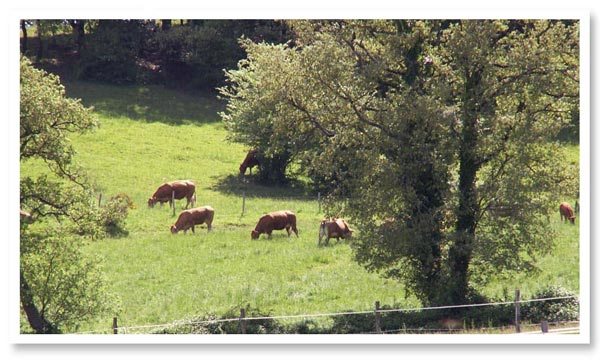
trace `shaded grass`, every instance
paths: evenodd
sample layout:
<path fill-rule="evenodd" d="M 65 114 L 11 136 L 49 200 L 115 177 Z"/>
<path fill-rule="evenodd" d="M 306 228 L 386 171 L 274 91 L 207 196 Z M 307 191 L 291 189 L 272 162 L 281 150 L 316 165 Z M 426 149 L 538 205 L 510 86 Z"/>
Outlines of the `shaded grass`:
<path fill-rule="evenodd" d="M 84 106 L 94 106 L 96 113 L 108 118 L 117 118 L 121 117 L 144 122 L 160 122 L 172 125 L 177 125 L 220 122 L 217 112 L 223 110 L 224 104 L 214 97 L 201 96 L 162 87 L 158 85 L 131 85 L 117 86 L 88 82 L 77 81 L 66 84 L 68 97 L 82 98 Z"/>

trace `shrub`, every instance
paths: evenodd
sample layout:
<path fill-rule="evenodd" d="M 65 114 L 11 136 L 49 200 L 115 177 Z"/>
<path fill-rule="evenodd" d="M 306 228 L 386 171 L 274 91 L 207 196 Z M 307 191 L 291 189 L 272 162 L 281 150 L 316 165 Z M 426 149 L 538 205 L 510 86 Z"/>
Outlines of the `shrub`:
<path fill-rule="evenodd" d="M 579 299 L 575 297 L 575 293 L 559 286 L 552 286 L 535 294 L 533 299 L 541 299 L 561 297 L 567 297 L 569 298 L 532 302 L 525 304 L 522 308 L 522 318 L 533 323 L 538 323 L 542 321 L 573 321 L 579 319 Z"/>
<path fill-rule="evenodd" d="M 82 50 L 77 70 L 77 77 L 88 80 L 94 80 L 119 84 L 136 82 L 138 69 L 136 62 L 137 57 L 143 45 L 144 24 L 138 20 L 105 20 L 99 22 L 97 26 L 86 41 L 86 48 Z"/>
<path fill-rule="evenodd" d="M 243 55 L 241 48 L 236 44 L 236 39 L 223 37 L 215 27 L 208 27 L 176 26 L 167 31 L 157 33 L 154 40 L 156 41 L 159 55 L 163 65 L 163 75 L 169 85 L 182 85 L 197 88 L 211 89 L 220 84 L 224 79 L 222 68 L 232 68 Z"/>
<path fill-rule="evenodd" d="M 124 228 L 129 209 L 136 208 L 130 196 L 124 193 L 121 193 L 110 198 L 106 205 L 101 208 L 99 216 L 101 225 L 105 228 L 106 232 L 111 236 L 126 236 L 128 233 Z"/>

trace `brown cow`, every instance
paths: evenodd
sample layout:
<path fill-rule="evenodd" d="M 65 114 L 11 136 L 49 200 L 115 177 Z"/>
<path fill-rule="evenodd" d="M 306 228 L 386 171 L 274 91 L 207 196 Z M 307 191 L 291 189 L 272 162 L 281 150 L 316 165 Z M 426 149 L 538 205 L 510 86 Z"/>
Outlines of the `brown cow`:
<path fill-rule="evenodd" d="M 326 237 L 325 241 L 325 245 L 328 245 L 330 238 L 336 238 L 338 242 L 340 238 L 349 239 L 352 235 L 353 231 L 347 224 L 344 219 L 339 219 L 331 218 L 322 220 L 320 225 L 319 232 L 319 240 L 318 244 L 320 247 L 323 236 Z"/>
<path fill-rule="evenodd" d="M 212 223 L 214 216 L 214 209 L 208 205 L 203 207 L 190 209 L 182 211 L 179 216 L 175 224 L 171 226 L 170 230 L 172 234 L 176 234 L 179 231 L 184 231 L 185 235 L 190 227 L 195 234 L 195 225 L 199 225 L 205 223 L 207 224 L 208 232 L 212 231 Z"/>
<path fill-rule="evenodd" d="M 278 211 L 263 215 L 259 220 L 255 228 L 251 233 L 251 239 L 259 239 L 260 234 L 264 233 L 268 234 L 268 238 L 271 238 L 271 234 L 273 230 L 281 230 L 285 229 L 288 234 L 288 238 L 291 234 L 291 230 L 298 236 L 298 231 L 296 227 L 296 215 L 291 211 L 286 210 L 282 211 Z"/>
<path fill-rule="evenodd" d="M 250 149 L 246 156 L 246 157 L 239 167 L 240 175 L 244 175 L 248 167 L 250 170 L 250 175 L 252 175 L 252 167 L 260 165 L 258 159 L 257 161 L 256 155 L 258 151 L 254 149 Z"/>
<path fill-rule="evenodd" d="M 575 218 L 572 207 L 566 202 L 562 202 L 559 207 L 559 211 L 561 216 L 561 223 L 564 219 L 564 222 L 569 221 L 573 224 L 575 224 Z"/>
<path fill-rule="evenodd" d="M 186 198 L 187 202 L 185 208 L 187 209 L 190 203 L 194 204 L 196 199 L 195 196 L 195 185 L 193 181 L 189 180 L 178 180 L 165 183 L 159 186 L 159 187 L 148 201 L 148 207 L 152 208 L 156 202 L 160 202 L 161 207 L 164 202 L 169 202 L 170 207 L 174 206 L 172 198 L 174 193 L 174 198 L 178 200 Z"/>

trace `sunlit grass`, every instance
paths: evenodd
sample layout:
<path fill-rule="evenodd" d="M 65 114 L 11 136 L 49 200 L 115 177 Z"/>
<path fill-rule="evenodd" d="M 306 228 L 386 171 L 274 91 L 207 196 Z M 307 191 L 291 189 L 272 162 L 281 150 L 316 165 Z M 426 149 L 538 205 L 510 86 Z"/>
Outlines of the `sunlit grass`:
<path fill-rule="evenodd" d="M 104 269 L 111 291 L 118 295 L 121 305 L 114 312 L 122 326 L 168 323 L 205 314 L 221 314 L 248 305 L 276 315 L 313 314 L 352 310 L 361 311 L 373 309 L 374 302 L 410 308 L 420 306 L 413 297 L 406 297 L 404 289 L 399 283 L 368 272 L 354 261 L 351 247 L 344 241 L 325 247 L 317 247 L 319 219 L 317 197 L 300 183 L 293 187 L 268 187 L 255 184 L 251 177 L 238 178 L 238 167 L 248 149 L 241 145 L 227 142 L 226 133 L 216 114 L 223 105 L 211 98 L 186 94 L 157 87 L 133 86 L 119 87 L 86 83 L 71 83 L 67 88 L 69 95 L 83 98 L 85 106 L 94 106 L 100 125 L 93 133 L 73 137 L 77 160 L 88 172 L 98 192 L 105 199 L 119 193 L 127 193 L 133 200 L 136 207 L 129 212 L 126 227 L 129 235 L 89 243 L 85 251 L 104 257 Z M 569 224 L 560 224 L 558 211 L 551 221 L 558 234 L 555 253 L 540 260 L 541 274 L 535 277 L 523 276 L 510 281 L 493 283 L 485 291 L 488 295 L 499 296 L 503 291 L 512 294 L 520 286 L 524 297 L 555 283 L 575 291 L 579 290 L 578 273 L 579 229 Z M 190 179 L 196 182 L 197 206 L 210 205 L 215 209 L 214 232 L 208 233 L 205 226 L 197 227 L 195 233 L 171 235 L 168 228 L 177 218 L 167 206 L 147 209 L 146 201 L 161 183 L 177 179 Z M 282 231 L 274 232 L 272 239 L 250 240 L 250 232 L 263 212 L 286 209 L 296 211 L 300 238 L 286 236 Z M 110 327 L 113 318 L 102 316 L 84 325 L 80 331 L 103 330 Z M 25 173 L 41 171 L 42 167 L 32 163 L 21 170 Z M 578 147 L 568 149 L 568 157 L 577 159 Z M 176 213 L 185 205 L 179 200 Z"/>

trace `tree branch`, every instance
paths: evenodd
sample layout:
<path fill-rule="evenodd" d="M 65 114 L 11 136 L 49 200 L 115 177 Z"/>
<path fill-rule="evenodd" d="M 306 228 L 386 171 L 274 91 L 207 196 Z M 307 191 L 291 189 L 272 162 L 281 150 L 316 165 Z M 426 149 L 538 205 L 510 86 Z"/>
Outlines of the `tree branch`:
<path fill-rule="evenodd" d="M 290 97 L 287 97 L 288 102 L 295 108 L 299 110 L 305 114 L 307 118 L 307 120 L 314 124 L 322 133 L 328 137 L 332 137 L 336 135 L 336 132 L 328 129 L 323 126 L 305 107 L 300 104 L 294 99 Z"/>

